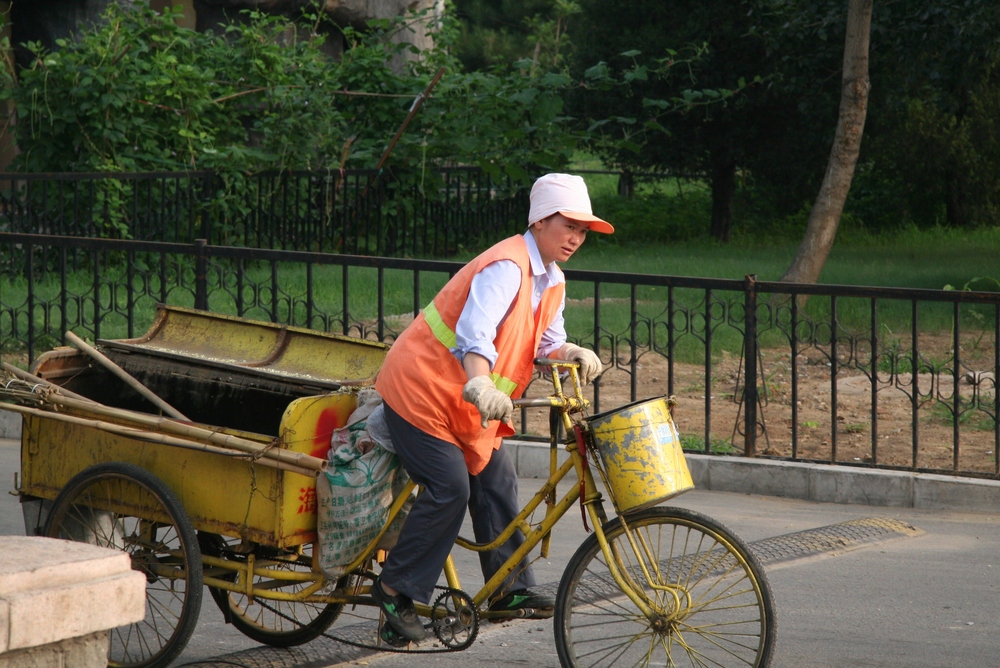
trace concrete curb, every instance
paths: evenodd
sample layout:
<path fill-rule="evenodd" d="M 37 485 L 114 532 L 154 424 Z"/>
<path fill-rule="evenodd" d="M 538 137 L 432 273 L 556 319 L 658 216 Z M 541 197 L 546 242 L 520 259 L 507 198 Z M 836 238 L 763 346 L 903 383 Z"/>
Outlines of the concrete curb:
<path fill-rule="evenodd" d="M 701 489 L 791 498 L 827 503 L 1000 513 L 1000 481 L 833 465 L 803 463 L 725 456 L 687 454 L 686 458 L 696 486 Z M 516 464 L 518 476 L 526 478 L 546 478 L 549 470 L 549 445 L 534 442 L 507 440 L 505 444 Z M 560 464 L 569 456 L 561 449 L 558 454 Z"/>

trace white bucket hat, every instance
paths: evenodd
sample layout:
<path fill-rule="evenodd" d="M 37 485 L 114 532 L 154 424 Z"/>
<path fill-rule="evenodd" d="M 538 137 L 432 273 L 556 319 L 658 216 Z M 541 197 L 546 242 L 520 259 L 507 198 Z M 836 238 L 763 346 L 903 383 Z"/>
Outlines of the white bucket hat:
<path fill-rule="evenodd" d="M 558 173 L 549 173 L 537 179 L 530 192 L 529 225 L 557 213 L 575 221 L 589 223 L 589 229 L 595 232 L 609 234 L 614 232 L 613 225 L 593 215 L 586 184 L 580 176 Z"/>

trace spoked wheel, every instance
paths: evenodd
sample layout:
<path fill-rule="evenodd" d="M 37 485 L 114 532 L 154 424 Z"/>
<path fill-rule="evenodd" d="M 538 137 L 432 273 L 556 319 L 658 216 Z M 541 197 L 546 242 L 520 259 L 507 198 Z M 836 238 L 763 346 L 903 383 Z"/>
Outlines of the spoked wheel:
<path fill-rule="evenodd" d="M 291 647 L 306 643 L 320 636 L 340 615 L 344 605 L 277 600 L 255 597 L 251 600 L 246 594 L 209 586 L 209 592 L 223 613 L 227 621 L 248 637 L 258 642 L 275 647 Z M 254 553 L 256 567 L 291 574 L 312 574 L 311 554 L 308 549 L 302 554 L 258 547 Z M 199 535 L 204 554 L 245 562 L 248 557 L 230 548 L 221 536 L 203 533 Z M 254 587 L 289 594 L 297 594 L 311 585 L 312 581 L 299 581 L 254 575 Z M 346 587 L 350 578 L 345 576 L 338 582 L 338 587 Z M 235 581 L 236 573 L 230 573 L 219 577 Z"/>
<path fill-rule="evenodd" d="M 202 570 L 195 532 L 177 497 L 165 484 L 146 470 L 128 463 L 115 462 L 91 466 L 73 477 L 56 498 L 43 535 L 118 549 L 130 555 L 133 569 L 146 575 L 146 617 L 141 622 L 110 630 L 109 665 L 151 668 L 166 666 L 183 650 L 196 625 L 202 599 Z"/>
<path fill-rule="evenodd" d="M 595 534 L 590 535 L 570 561 L 560 583 L 554 620 L 555 641 L 562 667 L 583 668 L 611 666 L 746 666 L 761 668 L 769 665 L 776 637 L 777 623 L 769 584 L 762 567 L 743 542 L 721 524 L 699 513 L 680 508 L 652 508 L 625 516 L 632 538 L 630 542 L 619 517 L 605 525 L 604 531 L 616 565 L 632 588 L 653 612 L 647 617 L 614 580 Z"/>

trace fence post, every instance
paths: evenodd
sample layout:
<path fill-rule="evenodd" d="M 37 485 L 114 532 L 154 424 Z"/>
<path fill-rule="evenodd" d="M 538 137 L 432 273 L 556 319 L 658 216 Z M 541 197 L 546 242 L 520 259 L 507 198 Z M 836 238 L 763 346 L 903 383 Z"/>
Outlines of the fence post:
<path fill-rule="evenodd" d="M 630 171 L 624 170 L 619 174 L 618 191 L 618 195 L 622 197 L 630 198 L 634 196 L 635 186 L 634 174 Z"/>
<path fill-rule="evenodd" d="M 207 243 L 206 239 L 201 238 L 195 240 L 194 246 L 195 264 L 195 284 L 194 289 L 195 305 L 195 309 L 208 310 L 207 263 L 206 251 Z"/>
<path fill-rule="evenodd" d="M 756 275 L 746 275 L 744 280 L 745 316 L 744 363 L 745 379 L 743 396 L 744 410 L 744 434 L 745 438 L 744 455 L 748 457 L 756 456 L 757 404 L 757 302 Z"/>
<path fill-rule="evenodd" d="M 34 264 L 34 245 L 26 242 L 23 246 L 25 253 L 25 271 L 27 278 L 27 350 L 29 363 L 34 361 L 34 345 L 35 337 L 34 314 L 35 303 Z M 11 316 L 11 332 L 17 332 L 17 316 Z M 95 303 L 99 303 L 99 295 L 95 295 Z M 12 271 L 12 277 L 16 275 Z"/>
<path fill-rule="evenodd" d="M 201 226 L 200 237 L 207 241 L 211 241 L 212 237 L 211 213 L 212 191 L 212 187 L 214 175 L 214 171 L 208 171 L 203 179 L 201 198 Z"/>

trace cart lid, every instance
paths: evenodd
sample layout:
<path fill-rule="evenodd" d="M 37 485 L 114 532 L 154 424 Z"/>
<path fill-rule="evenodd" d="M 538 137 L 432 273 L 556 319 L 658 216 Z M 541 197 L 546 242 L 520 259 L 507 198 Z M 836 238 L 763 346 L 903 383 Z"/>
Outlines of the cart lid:
<path fill-rule="evenodd" d="M 145 335 L 140 338 L 98 341 L 102 347 L 133 353 L 184 360 L 189 364 L 229 369 L 243 373 L 304 382 L 329 387 L 372 384 L 389 348 L 386 344 L 340 335 L 175 306 L 159 304 L 153 323 Z"/>

